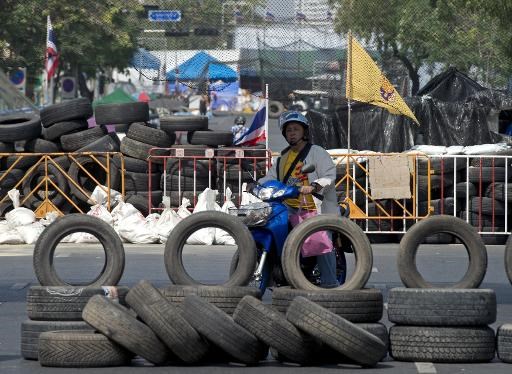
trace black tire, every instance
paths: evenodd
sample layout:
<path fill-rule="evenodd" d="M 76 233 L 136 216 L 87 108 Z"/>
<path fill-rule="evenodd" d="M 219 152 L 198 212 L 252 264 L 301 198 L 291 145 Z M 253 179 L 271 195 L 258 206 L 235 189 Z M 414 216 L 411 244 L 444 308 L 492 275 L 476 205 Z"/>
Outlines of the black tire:
<path fill-rule="evenodd" d="M 167 160 L 166 166 L 166 170 L 168 175 L 178 175 L 181 167 L 181 176 L 194 177 L 194 165 L 195 167 L 195 173 L 196 177 L 207 177 L 211 174 L 214 178 L 217 170 L 217 164 L 215 159 L 203 160 L 205 159 L 197 159 L 193 160 L 189 159 L 182 159 L 180 164 L 180 159 L 172 158 Z"/>
<path fill-rule="evenodd" d="M 139 321 L 124 307 L 111 301 L 104 297 L 95 294 L 89 301 L 83 311 L 83 319 L 96 329 L 120 345 L 132 352 L 155 364 L 162 364 L 166 362 L 170 356 L 170 353 L 164 345 L 147 325 Z"/>
<path fill-rule="evenodd" d="M 27 311 L 28 317 L 32 320 L 61 321 L 81 321 L 83 309 L 90 298 L 94 295 L 101 295 L 124 304 L 125 297 L 129 290 L 127 287 L 118 287 L 112 286 L 83 288 L 85 287 L 53 287 L 31 286 L 27 293 Z"/>
<path fill-rule="evenodd" d="M 116 162 L 114 158 L 111 158 L 109 164 L 109 174 L 105 172 L 107 161 L 106 157 L 102 156 L 95 156 L 96 161 L 93 158 L 84 156 L 76 158 L 76 162 L 72 162 L 69 168 L 68 173 L 69 178 L 75 181 L 81 181 L 77 184 L 85 191 L 87 195 L 84 195 L 71 181 L 69 182 L 71 194 L 81 200 L 86 202 L 90 197 L 94 189 L 97 185 L 82 169 L 83 166 L 101 185 L 108 186 L 108 175 L 110 176 L 110 189 L 118 190 L 120 186 L 121 178 L 119 167 L 119 162 Z"/>
<path fill-rule="evenodd" d="M 12 155 L 5 157 L 1 159 L 2 165 L 2 169 L 7 170 L 12 166 L 16 169 L 26 170 L 37 163 L 43 156 L 34 156 L 19 154 L 15 154 L 17 155 Z"/>
<path fill-rule="evenodd" d="M 44 139 L 51 140 L 58 140 L 61 136 L 78 131 L 84 130 L 88 128 L 88 123 L 85 119 L 83 120 L 65 121 L 56 123 L 49 127 L 43 127 L 42 131 L 42 135 Z"/>
<path fill-rule="evenodd" d="M 286 319 L 285 315 L 264 304 L 259 300 L 251 296 L 245 296 L 238 305 L 233 315 L 234 321 L 246 329 L 267 345 L 274 348 L 289 361 L 299 363 L 307 363 L 313 361 L 315 357 L 315 349 L 317 344 L 305 334 L 301 332 L 291 323 Z"/>
<path fill-rule="evenodd" d="M 149 171 L 148 167 L 148 163 L 146 160 L 142 160 L 135 158 L 127 156 L 123 156 L 124 162 L 124 167 L 126 171 L 137 173 L 146 173 Z M 153 172 L 157 171 L 156 170 L 153 164 L 152 167 L 152 172 Z"/>
<path fill-rule="evenodd" d="M 457 217 L 440 215 L 430 217 L 415 224 L 405 233 L 400 243 L 400 248 L 397 259 L 399 275 L 405 286 L 411 288 L 433 288 L 434 286 L 423 278 L 417 269 L 417 265 L 415 260 L 417 251 L 424 238 L 430 235 L 438 233 L 447 233 L 453 235 L 465 245 L 469 258 L 469 265 L 465 274 L 462 279 L 454 284 L 446 284 L 444 288 L 477 288 L 482 282 L 486 272 L 487 266 L 487 256 L 486 247 L 476 229 Z"/>
<path fill-rule="evenodd" d="M 395 288 L 390 290 L 388 298 L 388 318 L 390 322 L 403 325 L 440 326 L 469 326 L 488 325 L 496 322 L 497 307 L 495 290 L 487 289 L 417 289 Z"/>
<path fill-rule="evenodd" d="M 272 295 L 272 307 L 280 312 L 285 313 L 293 300 L 298 296 L 303 297 L 321 306 L 327 310 L 348 320 L 355 323 L 366 323 L 377 322 L 382 318 L 383 312 L 383 297 L 380 290 L 374 289 L 350 290 L 341 290 L 343 291 L 325 289 L 321 290 L 309 291 L 293 289 L 288 287 L 280 287 L 274 289 Z"/>
<path fill-rule="evenodd" d="M 204 116 L 175 116 L 169 117 L 160 118 L 160 129 L 168 133 L 172 133 L 176 131 L 202 131 L 208 129 L 208 117 Z"/>
<path fill-rule="evenodd" d="M 477 191 L 476 187 L 473 183 L 469 182 L 459 182 L 454 186 L 448 186 L 445 191 L 445 197 L 455 197 L 455 195 L 457 199 L 466 199 L 467 195 L 470 198 L 477 195 Z"/>
<path fill-rule="evenodd" d="M 56 367 L 89 368 L 98 367 L 121 366 L 129 365 L 132 357 L 131 353 L 102 334 L 92 331 L 49 331 L 41 334 L 39 341 L 39 361 L 41 366 Z"/>
<path fill-rule="evenodd" d="M 145 173 L 138 173 L 134 172 L 126 171 L 124 180 L 125 184 L 125 191 L 145 191 L 154 190 L 155 188 L 160 186 L 161 173 L 157 172 L 151 174 Z M 149 182 L 151 179 L 151 188 L 149 188 Z"/>
<path fill-rule="evenodd" d="M 147 160 L 150 155 L 150 149 L 155 148 L 152 144 L 143 143 L 139 141 L 131 139 L 126 136 L 122 139 L 120 149 L 122 153 L 131 157 L 142 160 Z M 151 151 L 151 156 L 169 156 L 169 151 L 165 149 L 155 149 Z M 152 163 L 163 164 L 163 159 L 158 157 L 152 157 Z"/>
<path fill-rule="evenodd" d="M 512 183 L 508 183 L 505 189 L 505 183 L 495 182 L 497 183 L 492 183 L 486 188 L 485 192 L 485 196 L 491 198 L 504 202 L 505 201 L 512 202 Z"/>
<path fill-rule="evenodd" d="M 116 133 L 109 133 L 79 149 L 75 152 L 120 152 L 120 141 Z"/>
<path fill-rule="evenodd" d="M 506 273 L 509 280 L 512 285 L 512 236 L 509 236 L 506 243 L 505 250 L 505 256 L 504 261 Z"/>
<path fill-rule="evenodd" d="M 199 283 L 191 277 L 184 268 L 182 254 L 183 248 L 188 237 L 198 229 L 206 227 L 210 227 L 221 228 L 230 234 L 235 240 L 238 246 L 239 254 L 239 263 L 236 270 L 222 286 L 246 286 L 251 278 L 256 262 L 256 246 L 251 233 L 246 226 L 241 223 L 237 218 L 221 212 L 209 211 L 204 211 L 192 215 L 178 223 L 171 232 L 165 246 L 164 261 L 169 278 L 176 284 L 181 285 L 195 285 Z"/>
<path fill-rule="evenodd" d="M 30 208 L 33 209 L 37 208 L 46 198 L 45 193 L 45 187 L 44 182 L 39 189 L 30 195 L 33 190 L 46 175 L 62 191 L 63 195 L 48 181 L 48 199 L 57 207 L 61 207 L 67 201 L 65 198 L 69 191 L 69 185 L 66 176 L 53 164 L 50 161 L 47 166 L 47 173 L 43 162 L 25 178 L 22 183 L 22 187 L 23 193 L 26 198 L 25 205 Z"/>
<path fill-rule="evenodd" d="M 152 128 L 143 123 L 133 123 L 128 130 L 126 136 L 134 140 L 140 141 L 140 142 L 153 145 L 155 147 L 167 148 L 172 146 L 174 143 L 176 138 L 175 134 L 168 134 L 162 130 Z"/>
<path fill-rule="evenodd" d="M 38 360 L 38 349 L 39 337 L 41 333 L 49 331 L 60 331 L 64 330 L 68 331 L 73 330 L 82 330 L 93 331 L 93 328 L 83 321 L 37 321 L 27 320 L 21 323 L 21 354 L 24 359 Z"/>
<path fill-rule="evenodd" d="M 130 306 L 137 314 L 157 335 L 167 346 L 173 353 L 177 355 L 180 359 L 189 364 L 199 362 L 207 355 L 209 346 L 186 320 L 182 315 L 181 311 L 173 305 L 150 283 L 146 281 L 141 281 L 131 289 L 126 298 L 127 302 Z"/>
<path fill-rule="evenodd" d="M 187 140 L 189 144 L 196 145 L 211 145 L 216 146 L 221 145 L 228 146 L 232 145 L 233 141 L 233 134 L 229 131 L 189 131 L 187 135 Z"/>
<path fill-rule="evenodd" d="M 482 157 L 480 158 L 471 158 L 470 161 L 470 165 L 474 167 L 505 167 L 507 159 L 506 158 Z"/>
<path fill-rule="evenodd" d="M 0 141 L 0 153 L 13 153 L 15 149 L 13 143 L 5 142 Z"/>
<path fill-rule="evenodd" d="M 430 157 L 430 175 L 436 175 L 453 173 L 454 169 L 458 171 L 466 168 L 466 160 L 459 158 L 450 158 Z M 418 157 L 417 174 L 422 175 L 428 175 L 428 168 L 427 159 L 423 157 Z"/>
<path fill-rule="evenodd" d="M 38 138 L 27 141 L 24 146 L 25 152 L 40 153 L 55 153 L 60 151 L 59 145 L 51 141 L 39 138 Z"/>
<path fill-rule="evenodd" d="M 244 328 L 236 323 L 233 319 L 224 312 L 212 304 L 198 296 L 194 295 L 185 296 L 184 307 L 184 315 L 188 322 L 203 336 L 230 355 L 236 361 L 250 365 L 256 364 L 261 360 L 265 358 L 268 352 L 268 348 L 253 335 Z"/>
<path fill-rule="evenodd" d="M 186 296 L 191 295 L 196 295 L 209 302 L 230 315 L 234 312 L 240 301 L 244 297 L 248 295 L 260 299 L 261 297 L 261 293 L 259 289 L 252 287 L 241 287 L 203 286 L 183 286 L 172 285 L 160 289 L 161 294 L 169 301 L 181 307 Z"/>
<path fill-rule="evenodd" d="M 284 244 L 282 258 L 282 265 L 284 274 L 290 285 L 294 288 L 313 291 L 323 289 L 310 283 L 303 273 L 300 264 L 300 252 L 303 241 L 313 232 L 321 230 L 328 230 L 338 232 L 347 238 L 351 243 L 355 253 L 356 261 L 356 266 L 352 275 L 344 284 L 334 289 L 337 290 L 354 290 L 363 289 L 371 274 L 373 259 L 371 245 L 367 237 L 358 225 L 346 218 L 329 215 L 320 215 L 307 219 L 295 227 L 289 234 Z"/>
<path fill-rule="evenodd" d="M 60 140 L 63 150 L 69 152 L 73 152 L 92 143 L 97 140 L 103 137 L 107 132 L 104 126 L 98 126 L 84 130 L 61 136 Z"/>
<path fill-rule="evenodd" d="M 470 201 L 470 205 L 469 210 L 472 212 L 477 213 L 481 212 L 483 215 L 487 215 L 492 216 L 492 215 L 503 216 L 506 214 L 504 202 L 490 198 L 486 197 L 473 197 Z"/>
<path fill-rule="evenodd" d="M 155 190 L 151 191 L 151 198 L 152 206 L 155 207 L 159 207 L 159 206 L 162 202 L 162 191 L 158 190 Z M 145 203 L 146 208 L 148 203 L 147 204 L 149 193 L 149 191 L 140 191 L 134 192 L 130 191 L 126 191 L 125 193 L 126 199 L 130 198 L 132 196 L 138 196 L 143 198 L 146 202 Z"/>
<path fill-rule="evenodd" d="M 194 191 L 194 178 L 182 175 L 180 179 L 177 175 L 167 175 L 166 182 L 166 191 Z M 201 192 L 208 188 L 215 189 L 216 185 L 216 180 L 213 176 L 210 183 L 208 177 L 197 177 L 195 181 L 195 192 Z M 160 182 L 160 188 L 164 191 L 164 175 L 162 174 Z"/>
<path fill-rule="evenodd" d="M 279 118 L 279 116 L 283 113 L 285 109 L 282 103 L 278 101 L 270 101 L 268 107 L 269 114 L 268 112 L 269 119 L 270 118 Z"/>
<path fill-rule="evenodd" d="M 287 319 L 294 324 L 297 328 L 318 339 L 333 349 L 360 364 L 366 366 L 375 366 L 386 353 L 386 347 L 380 339 L 354 324 L 339 316 L 332 313 L 315 303 L 299 296 L 291 303 L 286 315 Z"/>
<path fill-rule="evenodd" d="M 7 191 L 15 186 L 19 183 L 25 174 L 25 171 L 20 169 L 11 169 L 7 174 L 7 171 L 0 171 L 0 190 L 7 192 Z M 22 183 L 20 183 L 21 187 Z M 10 204 L 10 199 L 9 202 Z"/>
<path fill-rule="evenodd" d="M 497 352 L 498 358 L 502 361 L 506 363 L 512 363 L 512 324 L 504 324 L 499 327 L 497 331 Z"/>
<path fill-rule="evenodd" d="M 105 222 L 95 217 L 83 214 L 71 214 L 58 218 L 42 232 L 35 244 L 33 259 L 33 264 L 35 273 L 38 280 L 42 286 L 74 286 L 62 280 L 56 272 L 53 262 L 53 258 L 56 247 L 64 237 L 75 232 L 86 232 L 98 238 L 104 249 L 105 253 L 105 264 L 100 274 L 92 281 L 84 285 L 89 287 L 112 286 L 117 285 L 122 276 L 125 263 L 125 257 L 123 244 L 116 232 Z"/>
<path fill-rule="evenodd" d="M 481 167 L 468 167 L 468 181 L 476 184 L 477 186 L 480 182 L 484 183 L 499 182 L 505 182 L 505 167 Z M 511 169 L 509 169 L 508 175 L 509 180 L 511 176 Z"/>
<path fill-rule="evenodd" d="M 145 122 L 149 121 L 149 108 L 148 103 L 142 102 L 132 102 L 130 103 L 118 103 L 99 105 L 95 107 L 95 115 L 96 123 L 100 125 L 115 124 L 131 124 L 135 122 Z"/>
<path fill-rule="evenodd" d="M 418 205 L 418 215 L 427 215 L 431 206 L 433 209 L 432 215 L 454 215 L 455 211 L 455 199 L 452 197 L 448 197 L 443 199 L 434 199 L 430 200 L 430 205 L 426 202 L 420 202 Z M 457 210 L 459 211 L 461 207 L 458 203 Z"/>
<path fill-rule="evenodd" d="M 38 138 L 41 134 L 41 121 L 39 116 L 27 114 L 18 114 L 16 115 L 8 115 L 0 116 L 0 138 L 4 142 L 14 142 L 20 140 L 28 140 Z"/>
<path fill-rule="evenodd" d="M 48 106 L 44 108 L 40 111 L 41 121 L 44 127 L 49 127 L 56 123 L 65 121 L 87 119 L 93 116 L 92 106 L 90 100 L 86 98 L 79 98 Z"/>
<path fill-rule="evenodd" d="M 494 227 L 496 232 L 498 227 L 505 227 L 505 220 L 504 216 L 495 215 L 494 218 L 490 215 L 480 214 L 472 212 L 463 212 L 459 215 L 464 221 L 468 221 L 469 224 L 479 229 L 482 228 L 481 232 L 485 226 L 489 228 Z M 491 229 L 487 231 L 492 231 Z M 469 217 L 469 219 L 465 218 Z"/>
<path fill-rule="evenodd" d="M 405 361 L 443 363 L 467 363 L 486 362 L 492 360 L 495 355 L 495 338 L 494 331 L 488 327 L 448 327 L 404 326 L 393 326 L 390 330 L 390 354 L 396 361 Z"/>

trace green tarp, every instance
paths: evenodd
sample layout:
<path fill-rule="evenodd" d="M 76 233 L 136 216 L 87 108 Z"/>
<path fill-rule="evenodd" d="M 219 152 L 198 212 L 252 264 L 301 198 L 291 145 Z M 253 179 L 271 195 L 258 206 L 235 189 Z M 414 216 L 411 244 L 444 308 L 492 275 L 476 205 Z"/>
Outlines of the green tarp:
<path fill-rule="evenodd" d="M 106 104 L 122 103 L 126 103 L 135 102 L 136 100 L 134 99 L 122 89 L 121 88 L 117 88 L 111 93 L 98 100 L 93 101 L 93 106 L 101 105 Z"/>

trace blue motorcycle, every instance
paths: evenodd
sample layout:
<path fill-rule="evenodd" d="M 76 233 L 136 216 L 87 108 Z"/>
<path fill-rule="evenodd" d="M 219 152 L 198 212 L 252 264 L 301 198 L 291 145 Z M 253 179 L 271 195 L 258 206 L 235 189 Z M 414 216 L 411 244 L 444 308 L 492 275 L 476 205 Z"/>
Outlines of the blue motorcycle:
<path fill-rule="evenodd" d="M 283 200 L 298 197 L 300 193 L 298 186 L 288 186 L 277 180 L 272 180 L 261 184 L 256 184 L 250 192 L 263 201 L 242 206 L 237 209 L 230 210 L 230 214 L 238 216 L 248 227 L 254 239 L 258 251 L 257 256 L 257 265 L 251 280 L 251 285 L 259 288 L 263 294 L 268 286 L 283 286 L 287 284 L 281 264 L 284 245 L 290 231 L 288 210 Z M 316 264 L 316 257 L 309 257 L 300 259 L 301 270 L 312 284 L 320 285 L 320 273 Z M 346 271 L 346 262 L 343 250 L 335 245 L 336 253 L 337 279 L 340 284 L 345 283 Z M 235 271 L 238 261 L 238 253 L 234 254 L 230 269 L 231 274 Z M 305 165 L 301 171 L 304 175 L 315 170 L 314 165 Z M 321 194 L 314 194 L 317 198 L 322 199 Z"/>

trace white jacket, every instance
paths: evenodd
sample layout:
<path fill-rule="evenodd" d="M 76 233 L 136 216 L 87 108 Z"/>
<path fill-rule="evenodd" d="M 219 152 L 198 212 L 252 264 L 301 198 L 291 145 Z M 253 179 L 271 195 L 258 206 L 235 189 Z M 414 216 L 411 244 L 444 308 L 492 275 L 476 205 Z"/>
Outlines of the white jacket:
<path fill-rule="evenodd" d="M 304 161 L 304 164 L 313 164 L 315 167 L 315 171 L 308 174 L 308 180 L 310 184 L 315 182 L 322 186 L 322 190 L 318 192 L 324 196 L 324 200 L 320 200 L 312 196 L 317 209 L 318 214 L 330 214 L 339 215 L 339 208 L 335 192 L 336 172 L 336 167 L 331 157 L 327 151 L 321 147 L 313 144 L 310 150 Z M 277 180 L 277 163 L 275 161 L 265 177 L 259 179 L 258 183 L 263 183 L 270 180 Z"/>

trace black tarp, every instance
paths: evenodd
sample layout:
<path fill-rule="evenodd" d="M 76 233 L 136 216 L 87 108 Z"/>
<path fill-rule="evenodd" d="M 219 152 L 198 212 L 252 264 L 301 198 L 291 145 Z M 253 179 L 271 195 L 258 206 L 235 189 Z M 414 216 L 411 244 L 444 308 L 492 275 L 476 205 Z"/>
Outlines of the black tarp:
<path fill-rule="evenodd" d="M 497 133 L 492 121 L 496 119 L 495 113 L 500 110 L 512 108 L 512 97 L 496 90 L 485 89 L 465 75 L 455 69 L 451 69 L 435 77 L 420 90 L 421 96 L 404 98 L 420 123 L 419 127 L 406 117 L 389 114 L 385 109 L 366 104 L 357 104 L 352 106 L 351 118 L 351 148 L 358 150 L 370 150 L 382 152 L 401 152 L 416 144 L 445 145 L 472 145 L 494 143 L 506 139 Z M 311 133 L 313 142 L 327 148 L 347 148 L 347 106 L 345 102 L 332 113 L 309 112 L 312 123 Z"/>

